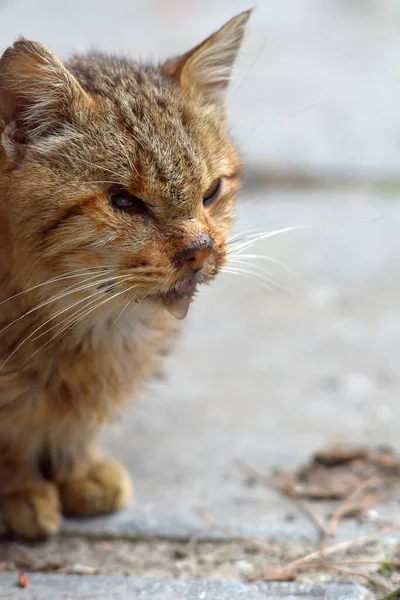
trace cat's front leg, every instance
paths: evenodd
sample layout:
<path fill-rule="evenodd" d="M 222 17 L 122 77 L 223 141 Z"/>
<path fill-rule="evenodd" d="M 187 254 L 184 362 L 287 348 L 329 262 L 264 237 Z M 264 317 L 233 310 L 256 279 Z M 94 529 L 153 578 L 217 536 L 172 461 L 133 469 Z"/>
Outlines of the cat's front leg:
<path fill-rule="evenodd" d="M 132 485 L 130 477 L 125 468 L 116 461 L 109 458 L 102 457 L 99 452 L 89 449 L 83 454 L 74 460 L 72 467 L 68 469 L 62 468 L 52 473 L 52 480 L 58 489 L 62 513 L 67 516 L 92 516 L 110 513 L 117 511 L 124 507 L 132 496 Z"/>
<path fill-rule="evenodd" d="M 31 540 L 45 538 L 58 532 L 63 514 L 69 516 L 91 516 L 115 512 L 122 508 L 132 495 L 132 485 L 127 471 L 115 460 L 104 458 L 92 445 L 65 443 L 65 439 L 59 444 L 45 442 L 35 452 L 18 454 L 9 447 L 0 447 L 0 534 L 10 534 L 17 537 Z"/>
<path fill-rule="evenodd" d="M 10 534 L 27 539 L 37 539 L 47 537 L 57 532 L 61 522 L 61 508 L 58 491 L 55 485 L 43 479 L 32 466 L 32 462 L 22 461 L 6 452 L 0 450 L 0 534 Z"/>

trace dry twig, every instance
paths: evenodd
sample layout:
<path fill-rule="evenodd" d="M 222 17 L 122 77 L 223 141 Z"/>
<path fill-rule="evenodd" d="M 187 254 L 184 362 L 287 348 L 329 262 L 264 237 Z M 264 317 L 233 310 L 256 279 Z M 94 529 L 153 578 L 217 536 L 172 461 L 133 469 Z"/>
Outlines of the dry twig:
<path fill-rule="evenodd" d="M 316 528 L 322 539 L 330 535 L 326 526 L 317 516 L 308 505 L 301 501 L 296 490 L 295 486 L 288 481 L 284 484 L 279 484 L 261 471 L 252 466 L 249 465 L 240 459 L 236 458 L 235 463 L 248 473 L 256 477 L 268 485 L 268 486 L 288 499 L 307 517 Z"/>
<path fill-rule="evenodd" d="M 267 579 L 263 576 L 263 572 L 258 572 L 250 576 L 252 580 L 258 579 L 271 580 L 276 576 L 280 578 L 285 574 L 292 576 L 299 570 L 307 570 L 316 560 L 320 562 L 324 558 L 345 550 L 362 546 L 369 542 L 382 536 L 400 530 L 400 524 L 396 524 L 379 530 L 370 534 L 351 540 L 339 543 L 311 553 L 290 562 L 283 567 L 274 571 L 266 571 Z"/>
<path fill-rule="evenodd" d="M 355 570 L 348 569 L 334 564 L 327 564 L 324 568 L 332 569 L 342 574 L 364 578 L 377 589 L 378 589 L 384 593 L 386 593 L 390 591 L 387 585 L 380 580 L 376 577 L 370 574 L 363 572 Z"/>
<path fill-rule="evenodd" d="M 203 509 L 199 507 L 195 507 L 193 510 L 197 515 L 200 518 L 212 527 L 217 530 L 225 534 L 231 538 L 243 542 L 249 546 L 270 554 L 273 552 L 276 554 L 273 548 L 269 545 L 256 540 L 239 535 L 233 532 L 220 524 Z"/>

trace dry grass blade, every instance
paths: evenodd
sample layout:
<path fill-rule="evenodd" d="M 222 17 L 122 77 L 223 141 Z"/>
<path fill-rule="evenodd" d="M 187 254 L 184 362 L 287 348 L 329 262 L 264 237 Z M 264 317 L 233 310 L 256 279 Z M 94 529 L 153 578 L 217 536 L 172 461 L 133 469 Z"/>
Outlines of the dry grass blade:
<path fill-rule="evenodd" d="M 329 537 L 335 538 L 337 534 L 337 529 L 342 518 L 355 513 L 358 513 L 377 505 L 380 501 L 384 499 L 382 495 L 371 495 L 360 498 L 360 496 L 366 489 L 375 488 L 385 482 L 387 478 L 383 478 L 375 476 L 361 482 L 339 506 L 333 513 L 329 521 L 327 529 L 327 535 L 323 536 L 321 543 L 321 551 L 325 548 Z"/>
<path fill-rule="evenodd" d="M 326 547 L 328 537 L 335 537 L 340 519 L 354 510 L 363 510 L 377 503 L 381 496 L 368 496 L 360 499 L 360 495 L 367 489 L 374 488 L 383 483 L 387 478 L 373 477 L 368 479 L 355 488 L 352 492 L 333 514 L 327 524 L 321 522 L 309 507 L 299 499 L 294 483 L 288 481 L 283 484 L 279 484 L 262 472 L 237 458 L 236 463 L 248 473 L 259 479 L 294 503 L 316 527 L 318 531 L 322 536 L 322 546 L 320 550 L 299 558 L 278 569 L 267 568 L 262 572 L 256 572 L 248 578 L 254 580 L 288 581 L 293 580 L 298 572 L 321 567 L 321 559 L 351 548 L 355 548 L 381 536 L 400 529 L 400 524 L 381 529 L 371 534 L 353 540 Z M 347 574 L 357 575 L 365 578 L 378 588 L 382 590 L 384 586 L 376 577 L 358 571 Z M 341 569 L 345 571 L 340 565 L 323 562 L 324 568 Z M 349 564 L 343 561 L 344 565 Z"/>
<path fill-rule="evenodd" d="M 237 465 L 248 473 L 258 478 L 275 491 L 279 493 L 292 502 L 310 521 L 316 528 L 322 539 L 323 539 L 330 535 L 329 529 L 317 516 L 308 505 L 301 501 L 295 488 L 295 486 L 288 481 L 283 484 L 278 483 L 264 473 L 237 458 L 235 461 Z"/>
<path fill-rule="evenodd" d="M 288 563 L 283 567 L 273 571 L 269 570 L 255 573 L 250 576 L 252 580 L 280 580 L 284 575 L 293 576 L 296 572 L 311 569 L 316 561 L 321 562 L 323 558 L 334 554 L 365 545 L 367 543 L 380 537 L 400 530 L 400 523 L 395 525 L 389 526 L 372 533 L 355 539 L 342 542 L 308 554 Z M 275 579 L 276 577 L 280 579 Z"/>
<path fill-rule="evenodd" d="M 276 554 L 273 548 L 269 545 L 253 539 L 242 536 L 221 525 L 203 509 L 196 506 L 193 510 L 197 516 L 214 529 L 218 530 L 228 536 L 229 538 L 244 542 L 248 546 L 270 554 L 272 553 Z"/>
<path fill-rule="evenodd" d="M 341 574 L 353 576 L 363 578 L 375 587 L 384 593 L 386 593 L 390 591 L 388 587 L 382 580 L 375 576 L 368 574 L 364 572 L 346 568 L 333 564 L 328 564 L 324 567 L 336 571 Z"/>

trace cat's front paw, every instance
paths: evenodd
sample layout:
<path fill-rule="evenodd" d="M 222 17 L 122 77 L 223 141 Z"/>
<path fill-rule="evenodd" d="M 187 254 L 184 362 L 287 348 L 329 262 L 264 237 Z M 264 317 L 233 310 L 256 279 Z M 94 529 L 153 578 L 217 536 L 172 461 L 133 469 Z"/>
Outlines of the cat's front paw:
<path fill-rule="evenodd" d="M 70 516 L 92 516 L 114 512 L 124 507 L 132 495 L 132 484 L 128 472 L 116 461 L 109 459 L 105 459 L 91 464 L 85 472 L 78 475 L 72 475 L 57 483 L 59 491 L 63 514 Z"/>
<path fill-rule="evenodd" d="M 2 495 L 0 492 L 0 533 L 10 533 L 18 537 L 32 540 L 44 538 L 56 533 L 59 529 L 61 520 L 61 510 L 57 488 L 53 484 L 46 482 L 39 481 L 29 484 L 24 488 Z"/>

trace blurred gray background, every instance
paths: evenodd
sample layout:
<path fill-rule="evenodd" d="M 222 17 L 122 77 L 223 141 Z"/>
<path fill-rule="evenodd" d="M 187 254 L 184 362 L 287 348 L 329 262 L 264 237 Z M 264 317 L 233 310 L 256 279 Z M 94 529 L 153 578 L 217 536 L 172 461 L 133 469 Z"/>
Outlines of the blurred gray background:
<path fill-rule="evenodd" d="M 400 3 L 396 0 L 262 0 L 256 4 L 246 43 L 238 63 L 230 97 L 232 129 L 249 163 L 291 170 L 316 171 L 323 174 L 354 175 L 377 178 L 397 176 L 400 139 L 400 115 L 398 109 L 400 66 Z M 39 40 L 63 57 L 74 51 L 82 51 L 95 47 L 110 52 L 118 52 L 137 57 L 158 59 L 187 49 L 201 40 L 236 13 L 251 7 L 251 0 L 26 0 L 6 0 L 1 13 L 0 40 L 3 49 L 20 35 Z"/>
<path fill-rule="evenodd" d="M 272 530 L 284 522 L 284 509 L 273 493 L 247 486 L 231 461 L 236 454 L 266 470 L 277 465 L 294 465 L 306 459 L 315 448 L 332 441 L 378 444 L 385 441 L 399 450 L 400 340 L 400 186 L 400 2 L 396 0 L 261 0 L 256 7 L 232 83 L 229 101 L 231 129 L 243 153 L 248 175 L 247 186 L 238 204 L 236 232 L 305 225 L 313 227 L 260 241 L 253 252 L 262 258 L 247 258 L 242 276 L 221 276 L 215 285 L 201 293 L 192 310 L 174 354 L 165 363 L 166 380 L 152 384 L 132 412 L 104 436 L 110 450 L 126 462 L 136 477 L 137 506 L 111 519 L 68 525 L 73 528 L 124 532 L 149 531 L 156 534 L 199 535 L 205 527 L 192 512 L 193 503 L 210 505 L 222 524 L 248 532 Z M 4 3 L 0 15 L 0 38 L 3 49 L 21 34 L 41 41 L 62 56 L 94 47 L 135 57 L 159 59 L 187 50 L 249 4 L 243 0 L 12 0 Z M 265 287 L 265 277 L 276 277 L 275 294 Z M 272 261 L 271 257 L 284 262 L 294 274 Z M 302 183 L 301 191 L 295 187 L 296 176 Z"/>

